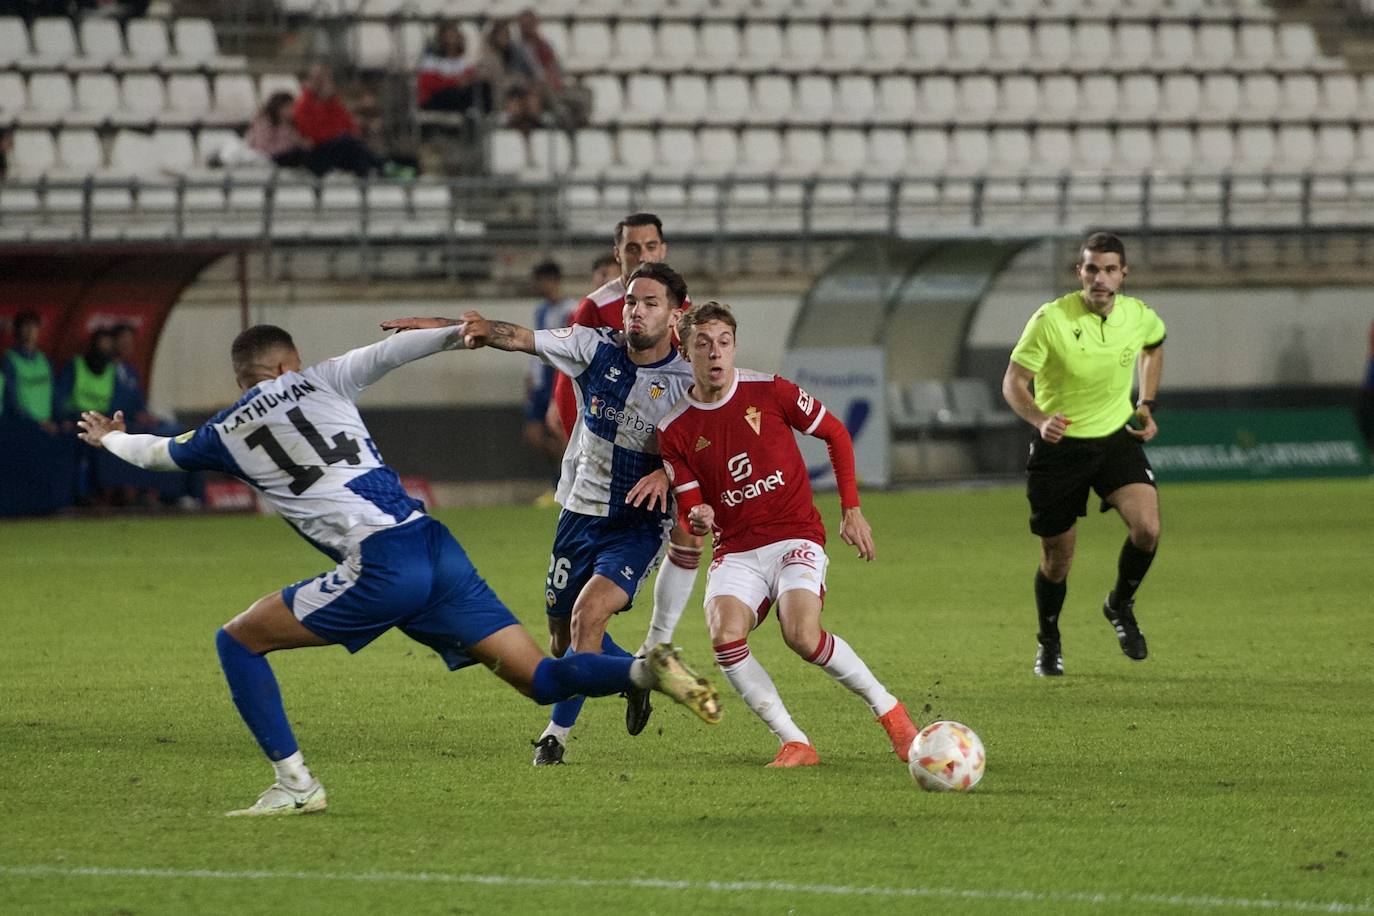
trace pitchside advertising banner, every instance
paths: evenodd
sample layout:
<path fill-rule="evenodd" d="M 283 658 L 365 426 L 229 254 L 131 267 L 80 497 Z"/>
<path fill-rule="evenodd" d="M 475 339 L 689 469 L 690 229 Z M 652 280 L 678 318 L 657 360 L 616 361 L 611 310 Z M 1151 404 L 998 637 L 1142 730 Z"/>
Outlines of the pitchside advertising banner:
<path fill-rule="evenodd" d="M 1347 409 L 1310 409 L 1202 411 L 1169 411 L 1159 415 L 1159 434 L 1145 447 L 1150 462 L 1161 480 L 1264 479 L 1368 475 L 1372 472 L 1369 454 L 1354 419 Z"/>
<path fill-rule="evenodd" d="M 782 375 L 796 383 L 817 399 L 844 423 L 854 441 L 857 477 L 860 485 L 886 486 L 890 480 L 888 428 L 884 399 L 885 362 L 883 350 L 878 348 L 806 348 L 787 351 L 784 356 Z M 813 485 L 823 489 L 833 489 L 835 485 L 825 442 L 811 436 L 799 436 L 799 442 Z"/>

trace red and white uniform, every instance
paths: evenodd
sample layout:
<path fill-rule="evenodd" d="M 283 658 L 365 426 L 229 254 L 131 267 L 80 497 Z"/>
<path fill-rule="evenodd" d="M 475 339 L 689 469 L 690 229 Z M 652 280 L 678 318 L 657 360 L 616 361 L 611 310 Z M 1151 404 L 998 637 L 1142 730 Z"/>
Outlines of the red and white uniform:
<path fill-rule="evenodd" d="M 610 328 L 617 331 L 624 331 L 623 307 L 627 289 L 621 278 L 615 277 L 583 299 L 573 311 L 569 321 L 570 326 L 583 326 L 593 328 Z M 578 418 L 578 410 L 571 380 L 564 373 L 556 373 L 552 397 L 557 407 L 565 438 L 570 437 L 572 429 Z M 683 307 L 688 309 L 691 304 L 689 296 Z M 675 344 L 677 339 L 675 328 L 671 333 Z"/>
<path fill-rule="evenodd" d="M 788 379 L 771 374 L 738 369 L 732 387 L 720 401 L 702 404 L 689 395 L 677 403 L 658 427 L 660 450 L 678 502 L 680 522 L 685 526 L 691 508 L 705 502 L 714 508 L 714 547 L 707 587 L 707 600 L 721 594 L 737 598 L 754 610 L 756 623 L 761 622 L 772 602 L 789 589 L 804 588 L 823 597 L 827 564 L 824 523 L 814 504 L 807 469 L 792 430 L 797 430 L 826 440 L 844 508 L 859 506 L 851 438 L 843 425 L 823 405 Z"/>

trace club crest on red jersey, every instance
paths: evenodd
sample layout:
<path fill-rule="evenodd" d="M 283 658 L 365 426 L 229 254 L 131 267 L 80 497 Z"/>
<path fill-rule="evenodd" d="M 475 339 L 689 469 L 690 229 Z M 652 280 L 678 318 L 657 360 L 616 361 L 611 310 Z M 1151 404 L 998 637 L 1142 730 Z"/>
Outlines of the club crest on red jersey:
<path fill-rule="evenodd" d="M 703 436 L 700 435 L 695 445 L 695 451 L 698 452 L 710 446 L 711 442 Z"/>
<path fill-rule="evenodd" d="M 749 406 L 745 412 L 745 418 L 757 436 L 761 433 L 761 412 L 756 406 Z"/>

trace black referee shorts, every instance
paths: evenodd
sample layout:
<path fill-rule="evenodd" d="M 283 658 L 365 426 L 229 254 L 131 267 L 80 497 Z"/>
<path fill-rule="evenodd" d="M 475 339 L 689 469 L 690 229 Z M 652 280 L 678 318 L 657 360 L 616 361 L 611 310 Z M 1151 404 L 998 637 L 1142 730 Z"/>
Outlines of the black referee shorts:
<path fill-rule="evenodd" d="M 1037 436 L 1032 440 L 1027 468 L 1028 474 L 1027 495 L 1031 507 L 1030 530 L 1039 537 L 1052 537 L 1068 531 L 1079 517 L 1086 516 L 1089 488 L 1103 500 L 1099 510 L 1104 512 L 1111 508 L 1104 499 L 1125 484 L 1142 483 L 1155 486 L 1154 475 L 1141 444 L 1123 429 L 1105 437 L 1084 439 L 1065 437 L 1053 445 Z"/>

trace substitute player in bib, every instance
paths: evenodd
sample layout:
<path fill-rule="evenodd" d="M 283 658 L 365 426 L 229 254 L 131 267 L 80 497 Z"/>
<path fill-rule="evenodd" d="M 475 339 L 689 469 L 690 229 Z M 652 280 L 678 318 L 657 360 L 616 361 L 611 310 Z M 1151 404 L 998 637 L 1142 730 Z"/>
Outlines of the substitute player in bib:
<path fill-rule="evenodd" d="M 653 566 L 673 518 L 655 432 L 660 420 L 691 384 L 691 371 L 670 342 L 670 324 L 680 315 L 687 284 L 668 264 L 644 263 L 630 277 L 623 310 L 624 333 L 578 326 L 535 332 L 509 323 L 489 321 L 470 311 L 462 319 L 467 344 L 535 354 L 574 379 L 580 414 L 565 458 L 556 500 L 562 505 L 546 580 L 546 597 L 552 654 L 606 652 L 630 656 L 605 633 L 610 617 L 628 607 Z M 534 766 L 560 764 L 581 703 L 580 698 L 555 705 L 550 723 L 535 744 Z M 429 328 L 452 320 L 440 318 L 413 318 L 384 322 L 383 328 Z M 648 708 L 631 690 L 627 723 L 636 707 Z"/>
<path fill-rule="evenodd" d="M 825 526 L 813 503 L 807 470 L 792 430 L 826 440 L 842 500 L 841 538 L 869 561 L 875 556 L 871 530 L 860 509 L 851 439 L 843 424 L 805 391 L 781 376 L 734 368 L 736 320 L 727 305 L 710 302 L 690 310 L 679 322 L 679 336 L 693 372 L 693 387 L 660 424 L 659 439 L 665 466 L 679 502 L 679 514 L 699 536 L 714 531 L 714 545 L 706 592 L 706 616 L 718 664 L 741 696 L 778 737 L 782 747 L 769 767 L 818 765 L 819 755 L 808 737 L 792 720 L 767 672 L 750 653 L 747 638 L 775 606 L 785 642 L 794 651 L 864 699 L 889 735 L 894 752 L 905 762 L 917 730 L 903 705 L 877 680 L 852 647 L 820 626 L 826 573 Z"/>
<path fill-rule="evenodd" d="M 589 295 L 574 310 L 569 324 L 624 331 L 623 311 L 629 279 L 642 264 L 662 263 L 667 256 L 668 248 L 660 219 L 652 213 L 633 213 L 616 224 L 613 234 L 612 256 L 620 268 L 619 273 Z M 635 654 L 643 656 L 653 644 L 670 641 L 695 585 L 702 549 L 702 540 L 679 524 L 670 531 L 668 550 L 655 578 L 651 619 L 643 643 Z M 556 373 L 554 385 L 554 400 L 564 430 L 573 430 L 579 416 L 574 384 L 568 374 Z M 626 712 L 626 728 L 632 736 L 638 734 L 646 725 L 651 712 L 648 692 L 634 693 Z M 555 709 L 554 720 L 572 726 L 579 711 L 569 705 Z M 689 296 L 682 303 L 683 308 L 691 308 Z"/>
<path fill-rule="evenodd" d="M 196 430 L 174 438 L 127 434 L 120 412 L 112 418 L 86 411 L 79 422 L 81 439 L 150 470 L 214 470 L 229 473 L 253 485 L 299 534 L 339 564 L 335 569 L 264 596 L 216 632 L 216 646 L 233 701 L 276 772 L 276 782 L 251 806 L 230 815 L 306 814 L 326 808 L 326 791 L 307 767 L 286 716 L 277 683 L 265 655 L 275 650 L 340 644 L 355 653 L 393 626 L 439 653 L 452 670 L 480 661 L 523 694 L 545 705 L 579 694 L 603 695 L 648 686 L 667 692 L 711 722 L 719 715 L 714 691 L 685 667 L 670 646 L 656 647 L 647 662 L 602 656 L 544 657 L 528 634 L 478 574 L 454 537 L 403 490 L 394 471 L 384 463 L 354 404 L 363 390 L 397 366 L 439 351 L 464 347 L 461 331 L 449 328 L 396 336 L 305 369 L 290 335 L 279 327 L 260 325 L 243 331 L 232 344 L 231 360 L 243 397 Z"/>
<path fill-rule="evenodd" d="M 1040 433 L 1032 442 L 1027 466 L 1031 532 L 1040 537 L 1041 551 L 1033 588 L 1039 621 L 1034 674 L 1059 677 L 1064 673 L 1059 622 L 1075 548 L 1077 519 L 1087 514 L 1089 488 L 1100 497 L 1102 512 L 1115 508 L 1129 529 L 1120 553 L 1116 584 L 1103 603 L 1103 614 L 1115 631 L 1123 654 L 1134 660 L 1145 660 L 1148 646 L 1134 615 L 1134 597 L 1154 558 L 1160 535 L 1160 511 L 1154 476 L 1142 446 L 1158 432 L 1152 413 L 1163 367 L 1164 322 L 1147 305 L 1120 292 L 1128 270 L 1122 240 L 1108 233 L 1095 233 L 1085 240 L 1076 269 L 1083 288 L 1040 307 L 1031 318 L 1012 352 L 1003 383 L 1003 396 L 1014 411 Z M 1130 397 L 1137 364 L 1139 368 L 1139 399 L 1133 408 Z"/>

